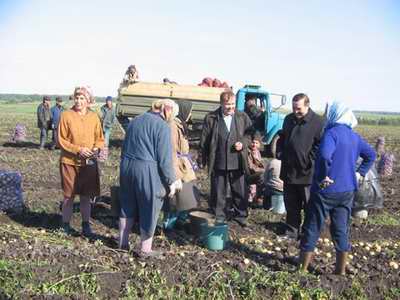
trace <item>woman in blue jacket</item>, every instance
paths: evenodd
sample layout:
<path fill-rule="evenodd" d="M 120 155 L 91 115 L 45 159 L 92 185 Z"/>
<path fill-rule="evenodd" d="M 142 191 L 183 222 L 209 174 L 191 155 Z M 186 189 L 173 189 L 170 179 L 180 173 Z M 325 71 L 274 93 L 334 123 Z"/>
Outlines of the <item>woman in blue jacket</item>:
<path fill-rule="evenodd" d="M 371 146 L 352 130 L 358 123 L 352 111 L 340 102 L 334 102 L 327 105 L 326 113 L 327 122 L 316 160 L 313 182 L 311 188 L 311 197 L 306 214 L 300 246 L 300 270 L 306 271 L 311 260 L 313 252 L 325 220 L 330 216 L 331 222 L 330 229 L 332 238 L 336 251 L 336 263 L 335 274 L 344 275 L 348 252 L 350 251 L 349 234 L 349 224 L 355 191 L 357 190 L 359 177 L 364 177 L 374 162 L 376 155 Z M 356 162 L 359 157 L 363 158 L 361 164 L 356 170 Z"/>

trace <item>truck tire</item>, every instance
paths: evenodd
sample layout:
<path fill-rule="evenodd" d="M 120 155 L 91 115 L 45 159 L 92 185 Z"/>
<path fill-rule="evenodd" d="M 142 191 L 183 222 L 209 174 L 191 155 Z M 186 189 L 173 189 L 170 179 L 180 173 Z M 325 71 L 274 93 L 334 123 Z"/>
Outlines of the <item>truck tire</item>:
<path fill-rule="evenodd" d="M 270 153 L 269 153 L 271 157 L 276 158 L 277 147 L 277 143 L 280 137 L 278 132 L 273 138 L 270 144 Z"/>

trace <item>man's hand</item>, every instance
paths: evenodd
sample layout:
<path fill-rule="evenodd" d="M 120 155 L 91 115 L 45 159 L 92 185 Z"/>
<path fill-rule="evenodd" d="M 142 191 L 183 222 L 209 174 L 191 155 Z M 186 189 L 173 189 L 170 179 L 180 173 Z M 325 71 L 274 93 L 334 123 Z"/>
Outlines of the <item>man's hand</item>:
<path fill-rule="evenodd" d="M 326 176 L 324 180 L 322 180 L 319 186 L 321 189 L 325 189 L 326 188 L 335 182 L 327 176 Z"/>
<path fill-rule="evenodd" d="M 89 148 L 85 147 L 81 147 L 79 151 L 79 156 L 81 156 L 83 158 L 88 158 L 92 156 L 93 154 L 93 153 Z"/>
<path fill-rule="evenodd" d="M 235 150 L 239 152 L 240 150 L 241 152 L 243 148 L 243 144 L 241 142 L 237 142 L 234 144 Z"/>
<path fill-rule="evenodd" d="M 358 172 L 356 172 L 356 176 L 357 184 L 359 185 L 363 183 L 364 177 Z"/>

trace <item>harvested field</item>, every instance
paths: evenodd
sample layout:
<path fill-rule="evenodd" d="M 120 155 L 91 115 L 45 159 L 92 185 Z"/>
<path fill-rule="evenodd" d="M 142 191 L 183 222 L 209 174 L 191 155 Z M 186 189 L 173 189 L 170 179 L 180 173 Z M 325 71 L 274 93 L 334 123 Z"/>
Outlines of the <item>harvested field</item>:
<path fill-rule="evenodd" d="M 92 216 L 92 225 L 98 239 L 88 240 L 78 235 L 67 237 L 60 231 L 59 203 L 62 198 L 58 166 L 59 150 L 38 150 L 39 131 L 36 127 L 35 104 L 21 112 L 9 113 L 13 110 L 5 104 L 0 104 L 0 128 L 0 166 L 20 171 L 22 175 L 26 209 L 20 214 L 0 214 L 0 298 L 31 299 L 133 299 L 137 298 L 166 299 L 242 299 L 400 299 L 400 171 L 399 163 L 395 164 L 393 176 L 381 179 L 385 200 L 383 209 L 370 212 L 370 217 L 365 221 L 353 220 L 351 230 L 353 248 L 349 268 L 352 273 L 344 277 L 330 275 L 334 267 L 335 255 L 333 246 L 327 235 L 320 241 L 310 274 L 297 273 L 293 258 L 298 252 L 298 245 L 295 241 L 281 240 L 277 234 L 283 217 L 260 209 L 251 209 L 249 228 L 242 228 L 235 223 L 229 223 L 230 243 L 226 250 L 219 252 L 209 251 L 184 232 L 158 232 L 155 238 L 155 247 L 167 250 L 167 257 L 161 261 L 153 260 L 139 261 L 129 252 L 117 250 L 115 239 L 117 233 L 116 220 L 110 216 L 110 187 L 117 184 L 121 141 L 122 135 L 118 128 L 114 127 L 108 161 L 101 165 L 101 184 L 102 196 L 94 208 Z M 359 126 L 358 131 L 373 145 L 378 135 L 385 135 L 388 150 L 400 159 L 400 127 L 387 127 Z M 17 123 L 24 123 L 27 127 L 27 142 L 20 146 L 9 142 L 9 135 Z M 205 205 L 209 189 L 208 177 L 204 170 L 197 174 Z M 72 220 L 72 226 L 80 232 L 80 217 L 78 204 Z M 138 240 L 137 234 L 131 234 L 132 245 Z"/>

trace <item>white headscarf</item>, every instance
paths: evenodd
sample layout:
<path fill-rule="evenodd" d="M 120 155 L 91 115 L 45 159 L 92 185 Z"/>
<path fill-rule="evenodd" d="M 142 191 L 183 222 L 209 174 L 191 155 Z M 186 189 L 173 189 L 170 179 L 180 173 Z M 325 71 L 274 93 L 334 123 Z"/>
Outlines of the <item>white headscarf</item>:
<path fill-rule="evenodd" d="M 326 114 L 327 120 L 327 126 L 330 126 L 336 123 L 337 124 L 343 124 L 351 128 L 354 128 L 358 123 L 356 118 L 354 114 L 351 109 L 346 106 L 343 103 L 336 101 L 327 104 L 327 110 Z"/>

